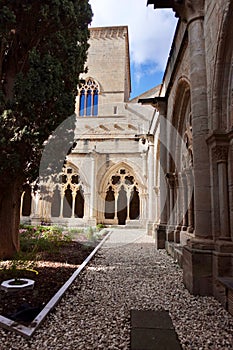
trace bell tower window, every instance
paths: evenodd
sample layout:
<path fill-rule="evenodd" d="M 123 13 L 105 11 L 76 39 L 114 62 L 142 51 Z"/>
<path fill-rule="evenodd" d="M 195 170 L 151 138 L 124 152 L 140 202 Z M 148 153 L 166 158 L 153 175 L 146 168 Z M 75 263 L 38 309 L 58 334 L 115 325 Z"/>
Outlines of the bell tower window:
<path fill-rule="evenodd" d="M 97 116 L 98 114 L 98 103 L 99 87 L 97 83 L 91 78 L 89 78 L 80 84 L 78 92 L 79 98 L 79 116 Z"/>

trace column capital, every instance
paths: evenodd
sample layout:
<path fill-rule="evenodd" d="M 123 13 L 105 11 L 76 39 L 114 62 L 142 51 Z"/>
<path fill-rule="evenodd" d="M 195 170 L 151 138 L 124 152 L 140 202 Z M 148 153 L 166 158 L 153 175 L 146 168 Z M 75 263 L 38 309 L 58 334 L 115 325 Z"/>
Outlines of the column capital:
<path fill-rule="evenodd" d="M 227 161 L 228 156 L 229 144 L 229 139 L 228 135 L 224 132 L 220 131 L 216 130 L 218 131 L 214 131 L 211 135 L 208 136 L 207 140 L 207 144 L 209 145 L 211 152 L 212 160 L 216 162 L 225 161 Z"/>
<path fill-rule="evenodd" d="M 217 145 L 212 148 L 212 157 L 213 161 L 218 162 L 226 162 L 228 157 L 228 147 L 226 146 L 221 145 Z"/>

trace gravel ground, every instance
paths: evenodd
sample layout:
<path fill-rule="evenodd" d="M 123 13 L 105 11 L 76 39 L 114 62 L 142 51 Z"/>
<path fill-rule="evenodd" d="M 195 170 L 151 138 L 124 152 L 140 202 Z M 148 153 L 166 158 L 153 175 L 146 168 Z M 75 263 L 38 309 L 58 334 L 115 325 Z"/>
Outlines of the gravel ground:
<path fill-rule="evenodd" d="M 41 327 L 29 341 L 16 334 L 0 329 L 0 350 L 26 349 L 55 350 L 61 349 L 66 350 L 104 349 L 111 350 L 130 349 L 130 309 L 149 309 L 158 310 L 162 308 L 168 310 L 183 348 L 195 350 L 208 349 L 233 349 L 233 317 L 225 311 L 215 299 L 210 297 L 194 297 L 185 289 L 182 283 L 182 271 L 164 251 L 156 251 L 151 237 L 146 236 L 142 237 L 143 231 L 125 230 L 115 229 L 110 240 L 100 251 L 82 275 L 82 279 L 77 279 L 52 314 L 50 314 Z M 120 241 L 116 237 L 120 237 Z"/>

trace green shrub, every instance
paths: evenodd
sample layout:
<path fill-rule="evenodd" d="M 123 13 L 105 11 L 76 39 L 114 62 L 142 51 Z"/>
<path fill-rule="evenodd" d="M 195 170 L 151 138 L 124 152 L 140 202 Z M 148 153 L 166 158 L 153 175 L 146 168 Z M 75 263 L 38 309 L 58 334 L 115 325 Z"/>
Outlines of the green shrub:
<path fill-rule="evenodd" d="M 99 223 L 99 225 L 98 223 L 96 227 L 97 229 L 99 231 L 104 228 L 105 228 L 105 225 L 101 223 Z"/>
<path fill-rule="evenodd" d="M 21 225 L 19 230 L 21 251 L 26 252 L 34 251 L 34 253 L 42 251 L 53 251 L 66 242 L 71 241 L 71 235 L 68 231 L 63 232 L 62 228 L 55 226 L 43 226 Z"/>

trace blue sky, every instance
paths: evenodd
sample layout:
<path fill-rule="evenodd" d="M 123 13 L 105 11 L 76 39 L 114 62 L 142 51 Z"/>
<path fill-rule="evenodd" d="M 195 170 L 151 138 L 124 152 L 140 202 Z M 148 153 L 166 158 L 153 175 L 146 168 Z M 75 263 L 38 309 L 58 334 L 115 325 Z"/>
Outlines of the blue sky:
<path fill-rule="evenodd" d="M 94 14 L 91 27 L 104 26 L 128 25 L 131 68 L 131 81 L 132 87 L 131 98 L 135 97 L 161 83 L 173 37 L 177 20 L 171 10 L 154 10 L 153 6 L 146 6 L 148 0 L 89 0 Z"/>

